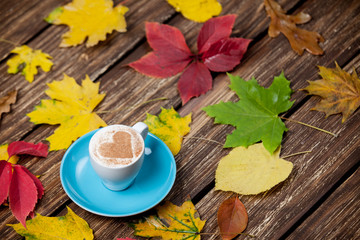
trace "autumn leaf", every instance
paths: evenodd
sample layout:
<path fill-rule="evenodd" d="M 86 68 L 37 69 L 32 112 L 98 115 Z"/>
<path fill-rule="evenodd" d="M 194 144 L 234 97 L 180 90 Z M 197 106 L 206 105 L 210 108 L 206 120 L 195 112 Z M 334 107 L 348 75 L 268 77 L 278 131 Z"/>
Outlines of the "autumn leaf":
<path fill-rule="evenodd" d="M 19 158 L 17 155 L 14 155 L 9 158 L 9 155 L 7 150 L 8 148 L 8 144 L 2 144 L 4 145 L 0 145 L 0 160 L 6 160 L 11 163 L 14 164 L 16 164 L 18 162 Z"/>
<path fill-rule="evenodd" d="M 126 6 L 119 5 L 113 8 L 113 0 L 99 0 L 95 1 L 89 0 L 73 0 L 73 2 L 61 7 L 54 9 L 45 20 L 49 23 L 59 25 L 64 24 L 69 26 L 70 30 L 61 36 L 63 39 L 59 47 L 66 47 L 75 46 L 83 43 L 87 38 L 86 47 L 90 47 L 95 45 L 100 41 L 104 41 L 106 38 L 106 34 L 111 33 L 115 30 L 119 32 L 126 32 L 126 23 L 124 15 L 128 10 Z"/>
<path fill-rule="evenodd" d="M 269 17 L 271 18 L 271 22 L 269 28 L 268 33 L 270 37 L 277 37 L 280 33 L 280 32 L 284 34 L 289 41 L 292 48 L 297 54 L 302 55 L 304 50 L 306 50 L 314 55 L 322 55 L 323 51 L 317 42 L 324 42 L 324 38 L 317 32 L 313 32 L 298 28 L 295 24 L 302 24 L 308 22 L 311 18 L 311 16 L 305 13 L 301 12 L 295 15 L 286 15 L 285 12 L 278 3 L 273 0 L 264 0 L 265 8 Z"/>
<path fill-rule="evenodd" d="M 72 142 L 76 140 L 79 137 L 97 128 L 106 126 L 106 123 L 95 113 L 91 111 L 100 103 L 105 96 L 105 94 L 98 94 L 99 88 L 99 83 L 93 83 L 87 75 L 80 86 L 76 83 L 75 79 L 65 75 L 62 81 L 54 81 L 48 84 L 49 89 L 44 92 L 52 99 L 50 100 L 42 100 L 40 105 L 36 106 L 34 111 L 28 114 L 27 115 L 34 124 L 41 124 L 45 123 L 54 125 L 59 123 L 60 125 L 51 136 L 46 139 L 50 142 L 50 151 L 68 148 Z"/>
<path fill-rule="evenodd" d="M 89 240 L 94 239 L 93 232 L 86 221 L 77 215 L 67 206 L 68 212 L 65 216 L 53 217 L 48 217 L 37 214 L 36 217 L 30 220 L 26 221 L 26 228 L 20 224 L 7 224 L 7 226 L 11 226 L 16 232 L 22 236 L 27 240 L 55 240 L 59 239 L 84 240 Z"/>
<path fill-rule="evenodd" d="M 117 238 L 117 240 L 137 240 L 132 238 L 127 237 L 125 238 Z"/>
<path fill-rule="evenodd" d="M 36 204 L 39 198 L 40 200 L 44 193 L 44 189 L 39 179 L 23 166 L 15 164 L 18 159 L 18 155 L 24 154 L 29 155 L 46 157 L 48 153 L 47 146 L 41 143 L 37 144 L 28 143 L 23 141 L 19 141 L 17 142 L 13 142 L 8 145 L 2 145 L 0 148 L 0 181 L 1 185 L 0 192 L 0 204 L 3 204 L 8 198 L 10 208 L 14 216 L 25 226 L 26 218 L 33 213 Z M 3 153 L 6 146 L 7 154 Z"/>
<path fill-rule="evenodd" d="M 248 221 L 248 215 L 244 205 L 237 196 L 225 200 L 222 202 L 219 208 L 217 215 L 218 225 L 220 229 L 221 235 L 223 240 L 231 240 L 246 229 Z"/>
<path fill-rule="evenodd" d="M 173 204 L 167 201 L 164 205 L 156 207 L 157 212 L 157 216 L 151 215 L 153 216 L 146 217 L 144 221 L 130 225 L 134 230 L 134 235 L 144 237 L 160 237 L 165 240 L 188 239 L 194 239 L 200 240 L 200 233 L 202 229 L 206 222 L 199 219 L 201 218 L 196 217 L 197 212 L 191 200 L 187 200 L 180 207 Z"/>
<path fill-rule="evenodd" d="M 7 61 L 8 69 L 8 73 L 13 74 L 18 73 L 22 66 L 22 73 L 25 77 L 25 79 L 31 83 L 34 79 L 34 75 L 38 73 L 37 67 L 41 67 L 44 72 L 49 72 L 53 64 L 51 60 L 53 58 L 49 55 L 45 53 L 40 50 L 34 50 L 26 45 L 22 45 L 24 46 L 17 47 L 10 52 L 13 53 L 18 54 Z"/>
<path fill-rule="evenodd" d="M 234 148 L 228 155 L 221 159 L 217 168 L 215 176 L 215 190 L 231 191 L 245 195 L 251 195 L 260 193 L 270 189 L 279 183 L 287 179 L 293 168 L 293 164 L 283 159 L 279 158 L 280 148 L 272 155 L 265 149 L 262 143 L 258 143 L 248 147 L 249 148 L 241 147 Z"/>
<path fill-rule="evenodd" d="M 144 122 L 149 126 L 149 131 L 161 139 L 169 148 L 174 156 L 180 151 L 183 138 L 190 130 L 189 124 L 191 123 L 191 113 L 186 116 L 182 118 L 173 108 L 167 109 L 162 108 L 161 113 L 157 116 L 147 113 L 147 117 Z"/>
<path fill-rule="evenodd" d="M 304 89 L 313 95 L 317 95 L 323 98 L 312 110 L 322 111 L 326 113 L 326 117 L 333 114 L 342 113 L 343 117 L 341 122 L 345 122 L 348 117 L 360 106 L 360 80 L 357 75 L 357 74 L 354 68 L 352 75 L 341 69 L 337 63 L 335 68 L 327 68 L 319 65 L 320 74 L 322 78 L 321 80 L 313 81 L 308 81 L 309 85 Z"/>
<path fill-rule="evenodd" d="M 15 90 L 7 93 L 7 96 L 1 97 L 0 100 L 0 118 L 1 120 L 2 113 L 6 113 L 10 111 L 10 105 L 16 102 L 17 90 Z"/>
<path fill-rule="evenodd" d="M 267 150 L 272 153 L 280 146 L 283 134 L 287 129 L 278 114 L 286 111 L 291 107 L 294 102 L 289 101 L 291 92 L 290 83 L 285 77 L 282 72 L 279 76 L 274 78 L 272 85 L 266 89 L 260 86 L 254 77 L 250 81 L 246 81 L 238 76 L 229 75 L 231 82 L 230 88 L 235 91 L 240 99 L 238 102 L 224 102 L 203 108 L 208 115 L 215 118 L 214 123 L 229 124 L 236 127 L 233 133 L 228 135 L 224 147 L 233 147 L 242 146 L 247 147 L 261 140 Z"/>
<path fill-rule="evenodd" d="M 204 22 L 214 16 L 218 16 L 221 12 L 222 11 L 222 7 L 220 3 L 218 1 L 214 0 L 167 0 L 170 5 L 174 7 L 176 11 L 181 12 L 184 17 L 190 20 L 192 20 L 198 22 Z"/>
<path fill-rule="evenodd" d="M 236 15 L 228 15 L 209 19 L 201 29 L 197 40 L 198 54 L 193 54 L 186 44 L 185 39 L 181 32 L 176 28 L 168 25 L 151 22 L 146 22 L 146 34 L 148 42 L 154 51 L 149 53 L 138 60 L 128 65 L 141 73 L 151 77 L 162 78 L 173 76 L 185 70 L 182 74 L 178 82 L 178 87 L 183 105 L 193 97 L 197 97 L 205 93 L 212 88 L 212 77 L 210 71 L 221 72 L 229 71 L 237 66 L 245 53 L 251 40 L 240 38 L 229 38 L 235 21 Z"/>

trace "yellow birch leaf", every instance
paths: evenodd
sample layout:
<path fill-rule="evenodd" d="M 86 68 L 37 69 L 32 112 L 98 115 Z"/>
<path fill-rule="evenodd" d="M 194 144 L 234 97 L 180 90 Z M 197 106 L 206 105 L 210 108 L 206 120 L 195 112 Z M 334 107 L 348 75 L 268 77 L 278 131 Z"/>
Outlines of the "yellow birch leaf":
<path fill-rule="evenodd" d="M 34 75 L 38 73 L 37 67 L 41 67 L 44 72 L 49 72 L 53 64 L 51 60 L 52 58 L 49 54 L 44 53 L 40 50 L 35 50 L 25 45 L 20 46 L 15 48 L 10 52 L 12 53 L 19 54 L 7 60 L 7 65 L 9 66 L 8 71 L 9 74 L 16 74 L 21 68 L 22 65 L 22 73 L 25 77 L 25 79 L 31 83 L 34 79 Z"/>
<path fill-rule="evenodd" d="M 279 158 L 280 148 L 271 155 L 264 147 L 262 143 L 258 143 L 250 146 L 248 148 L 242 147 L 234 148 L 228 155 L 221 159 L 217 168 L 215 179 L 216 183 L 215 188 L 217 190 L 230 191 L 245 195 L 251 195 L 260 193 L 270 189 L 279 183 L 287 179 L 292 170 L 293 166 L 291 162 Z"/>
<path fill-rule="evenodd" d="M 8 162 L 13 163 L 11 164 L 16 164 L 18 162 L 19 158 L 17 155 L 12 156 L 9 160 L 8 159 L 9 156 L 7 151 L 8 145 L 9 144 L 2 144 L 4 145 L 0 145 L 0 160 L 8 160 Z"/>
<path fill-rule="evenodd" d="M 190 20 L 192 20 L 198 22 L 204 22 L 214 16 L 218 16 L 221 12 L 222 11 L 222 7 L 220 3 L 216 0 L 167 0 L 170 5 L 174 7 L 176 11 L 181 12 L 184 17 Z"/>
<path fill-rule="evenodd" d="M 93 83 L 88 76 L 82 81 L 82 86 L 78 85 L 74 79 L 64 74 L 63 80 L 59 81 L 54 81 L 48 84 L 49 89 L 44 92 L 52 99 L 50 100 L 42 100 L 40 105 L 36 106 L 33 112 L 26 115 L 30 117 L 30 121 L 36 124 L 46 123 L 51 125 L 60 124 L 60 125 L 54 132 L 54 134 L 47 138 L 50 143 L 50 151 L 68 148 L 72 142 L 76 140 L 79 137 L 97 128 L 106 126 L 106 123 L 95 113 L 91 111 L 100 103 L 105 96 L 105 94 L 98 94 L 99 88 L 99 83 Z"/>
<path fill-rule="evenodd" d="M 98 42 L 106 39 L 106 34 L 111 33 L 115 30 L 121 32 L 126 32 L 126 23 L 124 15 L 128 10 L 126 6 L 119 5 L 113 8 L 113 0 L 99 0 L 95 1 L 91 0 L 72 0 L 74 1 L 64 6 L 54 9 L 45 20 L 49 23 L 59 25 L 64 24 L 69 26 L 70 30 L 62 36 L 63 39 L 59 47 L 64 47 L 75 46 L 83 43 L 87 37 L 86 47 L 90 47 L 96 45 Z"/>
<path fill-rule="evenodd" d="M 183 138 L 190 130 L 189 124 L 191 123 L 191 113 L 186 116 L 182 118 L 173 108 L 167 109 L 162 108 L 162 110 L 158 117 L 154 115 L 148 114 L 146 119 L 144 122 L 149 126 L 149 131 L 161 139 L 169 148 L 174 156 L 180 151 Z"/>
<path fill-rule="evenodd" d="M 78 216 L 67 206 L 68 212 L 65 216 L 55 217 L 48 217 L 37 214 L 36 217 L 30 220 L 26 221 L 26 229 L 21 223 L 15 224 L 7 224 L 7 226 L 11 226 L 16 232 L 22 236 L 24 236 L 26 240 L 56 240 L 60 239 L 79 240 L 90 240 L 94 238 L 92 229 L 89 226 L 87 222 Z"/>
<path fill-rule="evenodd" d="M 168 201 L 163 205 L 156 208 L 157 212 L 157 216 L 152 215 L 148 217 L 144 221 L 130 225 L 134 230 L 134 235 L 138 236 L 147 237 L 160 237 L 165 240 L 190 239 L 194 239 L 200 240 L 200 234 L 199 234 L 204 226 L 206 221 L 202 221 L 199 217 L 196 217 L 197 213 L 196 209 L 191 200 L 187 200 L 180 207 L 175 205 Z"/>

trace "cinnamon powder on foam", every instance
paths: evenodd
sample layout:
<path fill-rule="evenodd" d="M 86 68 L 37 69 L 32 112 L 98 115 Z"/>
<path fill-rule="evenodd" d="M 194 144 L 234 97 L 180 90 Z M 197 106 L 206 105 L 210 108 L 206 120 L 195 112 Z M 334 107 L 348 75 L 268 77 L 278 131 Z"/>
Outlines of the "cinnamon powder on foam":
<path fill-rule="evenodd" d="M 112 135 L 112 142 L 106 142 L 100 145 L 98 149 L 101 156 L 106 157 L 106 159 L 101 160 L 108 165 L 116 165 L 120 164 L 123 165 L 127 165 L 131 163 L 137 157 L 141 154 L 142 150 L 142 145 L 141 141 L 137 136 L 133 136 L 125 130 L 118 131 L 114 130 L 107 133 Z M 95 153 L 96 157 L 101 158 L 96 152 Z M 133 147 L 134 149 L 134 155 L 133 152 Z"/>

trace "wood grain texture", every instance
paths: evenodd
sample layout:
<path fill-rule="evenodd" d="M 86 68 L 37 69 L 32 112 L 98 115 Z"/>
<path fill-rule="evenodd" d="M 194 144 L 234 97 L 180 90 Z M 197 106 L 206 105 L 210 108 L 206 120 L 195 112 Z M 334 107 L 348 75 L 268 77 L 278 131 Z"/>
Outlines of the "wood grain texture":
<path fill-rule="evenodd" d="M 327 198 L 325 202 L 321 204 L 319 208 L 310 215 L 287 239 L 360 239 L 360 218 L 359 220 L 360 212 L 360 169 L 358 169 L 335 191 Z M 356 155 L 355 158 L 358 157 L 360 155 Z"/>
<path fill-rule="evenodd" d="M 47 88 L 45 84 L 55 79 L 60 79 L 63 71 L 79 80 L 87 73 L 92 79 L 101 82 L 100 91 L 108 94 L 96 110 L 112 110 L 121 107 L 134 106 L 149 99 L 166 96 L 170 100 L 144 105 L 136 108 L 101 114 L 102 118 L 109 124 L 118 123 L 131 124 L 145 119 L 145 111 L 157 115 L 160 111 L 160 106 L 167 107 L 176 106 L 182 116 L 193 112 L 192 130 L 185 140 L 181 152 L 175 157 L 178 170 L 174 187 L 166 199 L 178 204 L 182 203 L 188 195 L 198 200 L 197 207 L 203 219 L 208 219 L 204 232 L 217 232 L 216 211 L 221 202 L 234 194 L 211 190 L 214 180 L 214 174 L 218 161 L 230 151 L 217 144 L 190 137 L 201 137 L 218 141 L 223 143 L 227 134 L 233 131 L 232 126 L 216 125 L 200 108 L 223 101 L 238 101 L 237 97 L 228 88 L 229 81 L 225 74 L 216 74 L 213 89 L 206 94 L 182 106 L 176 86 L 179 76 L 165 79 L 154 79 L 139 74 L 123 65 L 139 58 L 151 50 L 144 41 L 143 22 L 145 11 L 147 20 L 165 21 L 170 18 L 169 24 L 178 27 L 183 33 L 192 50 L 196 51 L 196 37 L 202 25 L 186 20 L 180 14 L 174 15 L 174 11 L 163 1 L 128 1 L 133 11 L 128 18 L 129 30 L 126 34 L 115 33 L 97 47 L 89 49 L 82 47 L 66 49 L 59 49 L 60 36 L 66 29 L 52 25 L 30 43 L 34 46 L 50 50 L 56 62 L 54 70 L 47 74 L 40 74 L 33 84 L 29 84 L 20 76 L 7 76 L 5 66 L 0 64 L 0 82 L 6 91 L 14 87 L 21 89 L 18 103 L 10 114 L 5 115 L 0 128 L 0 143 L 16 140 L 22 138 L 27 141 L 38 142 L 49 136 L 56 126 L 43 125 L 34 127 L 25 116 L 41 98 L 46 98 L 43 91 Z M 298 91 L 291 97 L 297 101 L 290 118 L 309 123 L 339 133 L 338 139 L 294 123 L 285 122 L 290 130 L 285 134 L 281 155 L 312 149 L 313 153 L 291 158 L 295 168 L 289 179 L 263 195 L 240 197 L 249 211 L 249 227 L 244 231 L 255 235 L 262 239 L 278 239 L 289 229 L 353 166 L 358 162 L 359 135 L 359 110 L 343 124 L 339 124 L 341 117 L 337 115 L 324 119 L 324 114 L 309 110 L 319 99 L 315 97 L 307 98 L 305 93 Z M 237 37 L 256 38 L 240 65 L 232 73 L 247 79 L 254 75 L 259 80 L 261 85 L 270 86 L 273 77 L 285 69 L 285 74 L 291 81 L 291 85 L 295 90 L 307 86 L 306 80 L 314 80 L 318 78 L 316 65 L 333 66 L 335 60 L 347 70 L 360 67 L 359 52 L 359 32 L 348 22 L 359 25 L 359 1 L 306 1 L 296 12 L 304 9 L 313 16 L 313 20 L 301 27 L 321 32 L 327 41 L 321 45 L 325 48 L 325 56 L 315 57 L 306 53 L 300 58 L 291 49 L 286 39 L 281 36 L 272 40 L 265 34 L 269 21 L 264 10 L 260 6 L 263 1 L 222 1 L 224 8 L 222 14 L 235 13 L 239 15 L 236 21 L 234 30 Z M 65 151 L 50 152 L 47 159 L 29 158 L 21 160 L 20 164 L 28 167 L 31 172 L 40 176 L 46 191 L 44 197 L 37 205 L 35 210 L 42 215 L 66 215 L 65 204 L 70 206 L 78 215 L 86 220 L 94 230 L 96 239 L 113 239 L 120 237 L 132 236 L 132 230 L 125 224 L 153 211 L 129 218 L 106 218 L 89 213 L 72 203 L 62 189 L 58 173 L 62 156 Z M 16 222 L 7 207 L 1 206 L 0 211 L 0 235 L 10 239 L 22 239 L 16 233 L 4 224 Z M 279 1 L 288 10 L 296 5 L 296 1 Z M 203 235 L 203 239 L 221 239 L 216 235 Z"/>

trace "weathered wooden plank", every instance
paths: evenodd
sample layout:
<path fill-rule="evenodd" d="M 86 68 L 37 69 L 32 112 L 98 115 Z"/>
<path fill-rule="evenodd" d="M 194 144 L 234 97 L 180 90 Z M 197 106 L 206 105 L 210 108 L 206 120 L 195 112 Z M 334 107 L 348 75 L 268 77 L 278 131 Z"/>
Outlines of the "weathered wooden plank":
<path fill-rule="evenodd" d="M 12 106 L 12 112 L 3 117 L 0 127 L 0 142 L 17 140 L 34 127 L 25 115 L 33 110 L 34 105 L 39 104 L 41 98 L 47 97 L 43 92 L 47 87 L 45 83 L 62 79 L 64 73 L 80 81 L 87 73 L 92 80 L 94 80 L 103 73 L 119 59 L 123 56 L 144 38 L 144 21 L 164 21 L 174 14 L 174 10 L 165 2 L 160 0 L 155 1 L 131 1 L 128 6 L 130 8 L 129 12 L 126 16 L 128 25 L 128 33 L 114 33 L 110 35 L 106 41 L 100 43 L 96 46 L 91 48 L 86 48 L 82 46 L 71 48 L 59 48 L 58 46 L 61 40 L 61 36 L 67 29 L 67 27 L 52 26 L 47 29 L 29 44 L 30 46 L 48 53 L 53 57 L 54 65 L 52 71 L 44 73 L 40 70 L 33 83 L 29 84 L 20 74 L 14 75 L 7 74 L 7 67 L 5 63 L 1 64 L 0 69 L 0 83 L 2 87 L 0 94 L 3 95 L 8 91 L 15 88 L 19 90 L 19 95 L 17 103 Z M 142 16 L 143 10 L 149 14 Z"/>
<path fill-rule="evenodd" d="M 360 192 L 359 176 L 360 170 L 358 169 L 334 192 L 330 195 L 328 199 L 299 226 L 287 239 L 297 239 L 301 236 L 302 239 L 356 239 L 360 238 Z M 356 155 L 355 158 L 360 155 Z"/>
<path fill-rule="evenodd" d="M 21 45 L 33 37 L 48 25 L 43 19 L 56 7 L 65 4 L 66 1 L 50 0 L 44 1 L 38 0 L 32 1 L 20 0 L 22 1 L 3 0 L 1 1 L 0 16 L 0 34 L 1 38 L 12 42 Z M 13 45 L 0 41 L 0 61 L 9 55 L 9 53 L 14 47 Z"/>
<path fill-rule="evenodd" d="M 163 90 L 160 89 L 166 89 L 166 96 L 170 96 L 171 100 L 166 107 L 180 103 L 176 88 L 176 78 L 158 80 L 151 79 L 146 85 L 139 86 L 138 82 L 144 79 L 144 77 L 125 68 L 121 68 L 121 64 L 119 64 L 109 73 L 100 79 L 101 83 L 101 91 L 106 90 L 110 96 L 116 96 L 116 98 L 106 98 L 102 105 L 105 110 L 114 109 L 119 106 L 134 105 L 144 100 L 155 97 Z M 33 173 L 42 175 L 42 181 L 46 189 L 46 193 L 44 197 L 37 206 L 37 211 L 42 214 L 49 214 L 65 200 L 68 199 L 61 189 L 60 179 L 52 177 L 58 174 L 59 170 L 60 161 L 64 151 L 59 152 L 50 154 L 45 163 L 34 162 L 28 163 L 24 163 Z M 105 117 L 108 123 L 122 122 L 126 124 L 130 124 L 136 121 L 143 119 L 146 110 L 159 111 L 159 106 L 164 104 L 158 104 L 150 109 L 145 106 L 134 111 L 128 111 L 117 113 L 111 113 Z M 173 23 L 178 23 L 177 27 L 186 29 L 186 39 L 191 33 L 193 36 L 192 43 L 196 42 L 197 33 L 202 25 L 179 18 L 182 21 L 178 22 L 176 18 Z M 46 138 L 55 127 L 42 126 L 32 134 L 26 138 L 32 141 L 38 141 Z M 261 32 L 265 30 L 267 26 L 266 24 L 261 25 L 256 23 L 265 21 L 265 14 L 262 13 L 262 18 L 253 18 L 254 24 L 251 25 L 255 28 L 250 32 L 253 34 Z M 248 5 L 253 6 L 252 0 L 246 3 L 226 8 L 242 13 L 246 17 L 249 12 L 244 6 Z M 39 90 L 31 88 L 27 94 L 36 95 Z M 2 222 L 6 223 L 15 221 L 12 217 L 6 219 L 8 220 Z M 142 92 L 141 95 L 128 96 L 132 93 Z M 190 31 L 195 26 L 197 26 L 195 34 Z M 21 134 L 17 134 L 20 136 L 29 131 L 28 128 Z M 144 51 L 139 55 L 134 59 L 136 59 L 143 55 Z M 14 126 L 11 130 L 16 134 Z M 241 25 L 241 21 L 236 25 Z M 27 111 L 22 109 L 22 113 Z"/>
<path fill-rule="evenodd" d="M 213 173 L 219 158 L 227 153 L 227 151 L 204 142 L 192 139 L 185 140 L 183 149 L 176 159 L 179 169 L 176 185 L 172 192 L 168 198 L 177 203 L 179 203 L 183 200 L 185 195 L 189 194 L 193 196 L 198 193 L 208 184 L 213 180 Z M 193 116 L 194 121 L 192 125 L 193 129 L 190 136 L 203 136 L 224 142 L 225 133 L 231 132 L 231 127 L 217 126 L 213 126 L 212 121 L 208 119 L 200 109 L 200 108 L 209 104 L 216 103 L 224 94 L 217 90 L 222 83 L 226 88 L 229 81 L 222 75 L 215 80 L 214 90 L 205 96 L 195 100 L 185 106 L 181 111 L 183 114 L 191 111 L 195 112 Z M 157 81 L 156 83 L 162 84 L 158 90 L 155 86 L 144 98 L 132 98 L 132 102 L 140 102 L 150 96 L 162 96 L 161 93 L 171 91 L 171 103 L 179 102 L 175 86 L 176 78 Z M 140 108 L 139 110 L 116 114 L 116 113 L 104 117 L 112 123 L 119 121 L 123 121 L 129 123 L 133 121 L 140 120 L 144 110 L 149 110 L 154 113 L 159 111 L 158 106 L 163 104 L 156 104 L 153 106 Z M 120 231 L 114 227 L 111 234 L 109 228 L 115 222 L 122 224 L 124 220 L 103 218 L 99 217 L 95 217 L 91 222 L 97 226 L 104 224 L 102 228 L 97 231 L 98 236 L 111 236 L 119 236 L 116 232 Z M 51 186 L 47 194 L 52 194 L 56 188 L 60 191 L 59 184 L 59 180 L 55 180 L 49 175 L 57 173 L 59 164 L 54 161 L 49 161 L 53 164 L 44 176 L 44 182 Z M 126 105 L 131 102 L 126 97 L 126 92 L 121 91 L 125 99 L 119 103 L 120 98 L 112 98 L 103 106 L 113 109 L 112 106 Z M 56 207 L 56 204 L 52 205 L 50 201 L 54 201 L 55 196 L 63 196 L 64 194 L 55 195 L 40 203 L 40 212 L 45 213 L 50 213 L 51 207 Z M 36 130 L 36 134 L 29 136 L 29 139 L 43 139 L 48 133 L 43 135 Z M 255 45 L 252 49 L 259 46 L 269 46 L 270 41 L 266 39 Z M 112 85 L 111 79 L 106 80 L 108 77 L 108 73 L 100 79 L 102 83 Z M 54 153 L 55 155 L 48 157 L 60 161 L 62 153 Z M 121 82 L 118 78 L 117 83 L 122 82 L 122 86 L 127 87 L 131 80 L 124 81 L 121 77 Z M 273 74 L 272 70 L 268 69 L 264 75 L 271 79 Z M 244 61 L 245 65 L 249 58 L 253 58 L 254 51 L 250 49 L 250 53 Z M 312 56 L 307 56 L 306 61 L 310 60 L 306 66 L 313 66 Z M 117 72 L 127 74 L 126 79 L 135 76 L 125 71 L 119 71 L 120 67 Z M 281 43 L 271 45 L 274 47 L 280 47 L 285 44 L 286 40 Z M 346 54 L 342 51 L 340 51 L 348 60 L 351 56 L 351 52 Z M 87 216 L 93 215 L 81 210 L 80 214 Z M 316 78 L 316 74 L 314 69 L 310 79 Z M 254 65 L 253 67 L 245 77 L 247 78 L 254 70 Z M 258 57 L 261 66 L 266 66 L 265 61 L 261 62 Z M 313 121 L 317 121 L 323 119 L 321 115 Z M 315 139 L 321 139 L 324 135 L 317 135 Z M 335 44 L 327 47 L 330 48 L 339 46 Z M 306 137 L 310 136 L 313 132 L 309 131 Z M 115 69 L 111 77 L 116 76 Z M 138 88 L 129 86 L 129 88 L 134 90 Z M 345 33 L 350 29 L 346 29 L 341 33 Z M 291 55 L 291 50 L 285 53 Z M 293 61 L 301 67 L 298 61 Z M 285 148 L 286 149 L 290 152 L 293 149 Z M 209 201 L 209 197 L 202 202 Z M 226 90 L 227 94 L 231 94 L 230 91 Z M 207 212 L 202 209 L 200 213 Z M 154 85 L 155 80 L 150 83 Z M 114 89 L 111 91 L 118 91 L 118 89 Z M 354 122 L 349 126 L 354 126 Z M 198 146 L 194 146 L 195 141 Z M 45 206 L 46 202 L 50 206 Z M 340 52 L 333 51 L 335 54 Z M 305 145 L 302 149 L 306 150 Z M 121 231 L 127 232 L 121 228 Z M 298 76 L 295 71 L 294 75 Z M 268 80 L 265 84 L 269 84 Z M 143 77 L 136 79 L 143 79 Z"/>
<path fill-rule="evenodd" d="M 359 162 L 360 147 L 359 128 L 360 111 L 358 111 L 347 122 L 341 124 L 341 116 L 334 116 L 324 119 L 322 113 L 308 110 L 320 99 L 313 97 L 290 117 L 291 118 L 327 129 L 340 134 L 337 138 L 291 123 L 286 123 L 290 130 L 284 138 L 280 156 L 285 156 L 297 152 L 308 150 L 312 150 L 312 153 L 287 159 L 294 164 L 294 168 L 288 179 L 266 193 L 253 196 L 240 196 L 249 213 L 249 225 L 245 232 L 256 236 L 260 239 L 278 239 L 310 209 L 345 173 Z M 229 194 L 219 191 L 210 191 L 197 205 L 200 213 L 204 218 L 209 220 L 203 232 L 217 232 L 216 212 L 220 203 L 230 196 Z M 345 69 L 350 70 L 352 66 L 360 67 L 360 55 L 348 64 Z M 357 229 L 349 229 L 348 234 L 356 234 Z M 209 239 L 220 239 L 215 235 Z"/>

